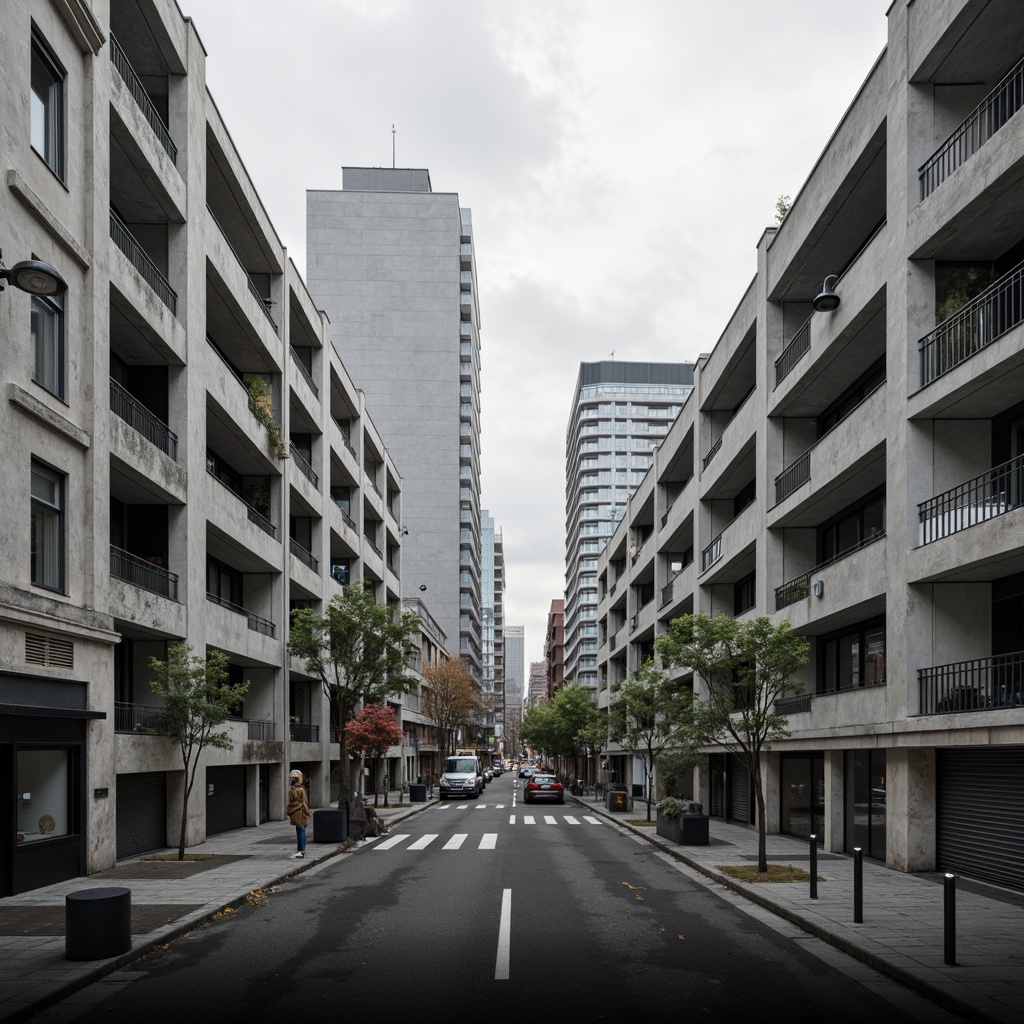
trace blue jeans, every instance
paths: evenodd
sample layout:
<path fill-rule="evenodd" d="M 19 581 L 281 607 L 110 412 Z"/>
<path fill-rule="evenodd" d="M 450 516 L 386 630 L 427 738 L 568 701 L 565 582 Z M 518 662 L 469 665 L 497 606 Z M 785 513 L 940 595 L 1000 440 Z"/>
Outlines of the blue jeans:
<path fill-rule="evenodd" d="M 306 826 L 296 826 L 297 852 L 304 853 L 306 846 Z"/>

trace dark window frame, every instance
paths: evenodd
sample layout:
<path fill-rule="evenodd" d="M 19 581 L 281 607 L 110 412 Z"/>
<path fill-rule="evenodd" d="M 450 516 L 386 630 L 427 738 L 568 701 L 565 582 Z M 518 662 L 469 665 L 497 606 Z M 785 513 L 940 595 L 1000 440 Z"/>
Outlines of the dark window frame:
<path fill-rule="evenodd" d="M 820 636 L 817 641 L 816 693 L 837 693 L 886 683 L 886 617 L 882 615 L 871 619 L 852 624 L 839 630 Z M 855 672 L 851 669 L 849 683 L 844 684 L 842 677 L 843 642 L 854 636 L 858 647 L 858 661 Z M 877 633 L 880 628 L 882 636 L 881 675 L 877 675 L 878 663 L 869 663 L 868 634 Z M 829 673 L 830 661 L 833 672 Z"/>
<path fill-rule="evenodd" d="M 31 330 L 34 348 L 33 381 L 47 391 L 63 401 L 65 397 L 65 311 L 63 297 L 59 295 L 32 295 L 31 300 Z M 54 325 L 51 336 L 41 329 L 44 320 Z"/>
<path fill-rule="evenodd" d="M 66 85 L 67 74 L 40 33 L 33 28 L 31 35 L 30 98 L 30 145 L 61 181 L 65 180 L 66 131 L 65 127 Z M 40 107 L 42 111 L 42 138 L 37 137 L 37 111 Z"/>
<path fill-rule="evenodd" d="M 756 570 L 739 580 L 733 585 L 734 595 L 734 615 L 738 616 L 756 607 Z"/>
<path fill-rule="evenodd" d="M 65 594 L 67 476 L 38 459 L 32 457 L 30 473 L 31 542 L 30 547 L 31 582 L 35 586 Z M 54 485 L 54 501 L 47 500 L 35 487 L 36 476 Z M 55 537 L 52 542 L 52 551 L 46 538 L 40 536 L 41 528 L 52 522 L 56 524 Z"/>
<path fill-rule="evenodd" d="M 886 489 L 884 485 L 870 492 L 855 503 L 848 506 L 842 511 L 817 527 L 816 534 L 817 560 L 819 564 L 856 547 L 866 540 L 864 513 L 881 499 L 882 509 L 883 533 L 886 510 Z M 828 547 L 828 533 L 851 521 L 855 522 L 857 535 L 855 540 L 843 547 L 839 547 L 838 533 L 835 537 L 832 549 Z"/>

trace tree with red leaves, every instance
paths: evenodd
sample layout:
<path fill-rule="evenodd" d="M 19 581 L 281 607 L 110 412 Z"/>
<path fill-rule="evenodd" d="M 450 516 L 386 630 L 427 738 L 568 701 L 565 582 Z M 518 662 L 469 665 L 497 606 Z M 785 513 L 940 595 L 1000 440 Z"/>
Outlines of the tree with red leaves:
<path fill-rule="evenodd" d="M 377 760 L 384 756 L 389 748 L 400 743 L 402 739 L 402 730 L 396 719 L 394 709 L 389 705 L 377 703 L 367 703 L 362 710 L 349 721 L 346 727 L 346 738 L 349 749 L 370 758 L 376 767 Z M 378 797 L 375 783 L 374 805 L 378 806 Z M 388 806 L 388 794 L 385 786 L 385 806 Z"/>

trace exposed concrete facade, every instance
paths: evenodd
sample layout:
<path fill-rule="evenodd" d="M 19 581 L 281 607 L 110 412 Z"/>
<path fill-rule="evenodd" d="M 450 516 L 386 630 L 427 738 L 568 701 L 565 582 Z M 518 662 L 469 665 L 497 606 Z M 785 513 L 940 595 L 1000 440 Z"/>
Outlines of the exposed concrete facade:
<path fill-rule="evenodd" d="M 0 121 L 5 158 L 0 233 L 7 264 L 34 257 L 57 267 L 69 287 L 62 299 L 40 301 L 9 285 L 0 297 L 5 376 L 0 411 L 5 486 L 0 492 L 0 772 L 6 794 L 17 792 L 18 841 L 0 836 L 0 894 L 110 867 L 118 855 L 175 843 L 184 787 L 180 757 L 168 740 L 147 734 L 149 657 L 165 658 L 168 642 L 186 640 L 198 654 L 216 648 L 228 654 L 232 677 L 251 683 L 237 719 L 226 723 L 234 748 L 204 753 L 185 840 L 195 844 L 211 832 L 283 816 L 287 770 L 297 764 L 307 773 L 312 806 L 325 806 L 336 790 L 325 695 L 286 651 L 289 609 L 301 605 L 321 609 L 346 580 L 367 580 L 381 603 L 400 604 L 402 484 L 398 468 L 331 341 L 330 325 L 284 250 L 206 87 L 204 50 L 194 23 L 170 0 L 17 0 L 6 9 L 1 51 Z M 283 444 L 279 451 L 251 398 L 253 381 L 264 382 Z M 61 790 L 73 794 L 49 808 L 38 796 Z M 427 727 L 417 719 L 405 729 L 410 741 Z"/>
<path fill-rule="evenodd" d="M 411 594 L 426 586 L 431 609 L 465 663 L 478 682 L 482 675 L 480 520 L 480 323 L 471 215 L 454 193 L 433 193 L 427 170 L 345 167 L 340 191 L 311 190 L 307 194 L 307 273 L 311 292 L 333 321 L 332 339 L 358 387 L 362 388 L 394 457 L 403 468 L 405 512 L 404 578 Z"/>
<path fill-rule="evenodd" d="M 1024 253 L 1024 113 L 1020 113 L 1024 12 L 1009 0 L 951 0 L 892 5 L 888 14 L 889 41 L 780 226 L 765 230 L 759 241 L 757 273 L 720 338 L 698 362 L 694 388 L 600 559 L 600 703 L 607 704 L 610 686 L 634 672 L 673 618 L 693 612 L 786 619 L 811 642 L 811 661 L 800 677 L 805 693 L 786 702 L 791 735 L 767 755 L 768 829 L 822 835 L 829 850 L 862 849 L 907 872 L 940 868 L 1018 887 L 1024 790 L 1024 655 L 1020 623 L 1024 600 L 1024 325 L 1020 263 Z M 710 812 L 752 822 L 737 761 L 718 754 L 692 784 Z M 841 303 L 834 311 L 815 310 L 814 300 L 831 274 Z M 684 671 L 678 678 L 700 690 L 702 683 Z"/>

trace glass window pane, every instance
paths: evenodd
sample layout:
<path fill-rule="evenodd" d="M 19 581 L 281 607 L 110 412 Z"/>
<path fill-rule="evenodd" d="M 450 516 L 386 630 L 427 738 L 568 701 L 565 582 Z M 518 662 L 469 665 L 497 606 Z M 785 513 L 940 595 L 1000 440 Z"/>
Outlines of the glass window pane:
<path fill-rule="evenodd" d="M 31 478 L 31 492 L 30 549 L 31 579 L 34 584 L 57 590 L 63 588 L 63 491 L 62 478 L 52 471 L 33 462 Z"/>
<path fill-rule="evenodd" d="M 35 351 L 35 381 L 59 397 L 63 397 L 63 337 L 62 310 L 58 301 L 48 298 L 33 296 L 31 307 L 31 327 Z"/>
<path fill-rule="evenodd" d="M 33 36 L 32 44 L 31 65 L 30 139 L 33 148 L 40 154 L 55 173 L 63 177 L 63 75 L 41 40 Z"/>
<path fill-rule="evenodd" d="M 839 688 L 844 689 L 860 685 L 860 653 L 859 634 L 854 633 L 840 638 L 839 643 Z"/>
<path fill-rule="evenodd" d="M 865 680 L 866 684 L 879 683 L 885 680 L 885 636 L 883 626 L 866 631 L 864 639 L 865 657 Z"/>
<path fill-rule="evenodd" d="M 17 843 L 29 843 L 70 834 L 72 830 L 68 802 L 70 762 L 70 752 L 66 750 L 19 750 L 17 756 Z"/>
<path fill-rule="evenodd" d="M 863 537 L 868 539 L 881 533 L 885 528 L 885 507 L 884 496 L 865 506 L 863 514 Z"/>

